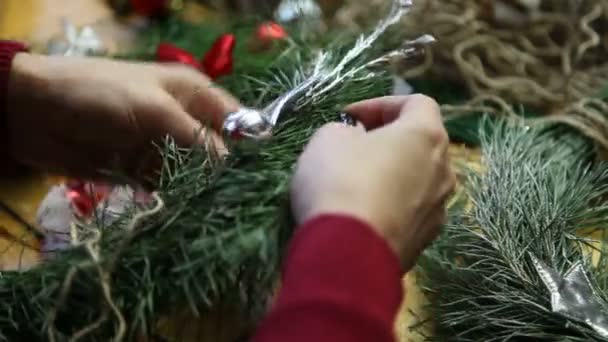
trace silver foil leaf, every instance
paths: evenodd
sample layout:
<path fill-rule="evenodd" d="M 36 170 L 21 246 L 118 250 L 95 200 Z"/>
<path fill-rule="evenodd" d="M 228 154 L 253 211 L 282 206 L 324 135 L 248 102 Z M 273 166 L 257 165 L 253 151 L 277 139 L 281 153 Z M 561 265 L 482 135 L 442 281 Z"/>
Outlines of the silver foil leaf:
<path fill-rule="evenodd" d="M 76 28 L 73 24 L 66 19 L 62 19 L 63 35 L 61 38 L 52 39 L 49 43 L 47 49 L 47 53 L 50 55 L 73 56 L 95 56 L 105 54 L 107 50 L 104 44 L 94 29 L 89 26 L 85 26 L 80 29 Z"/>
<path fill-rule="evenodd" d="M 553 312 L 560 314 L 569 319 L 586 324 L 604 338 L 608 338 L 608 313 L 606 310 L 605 304 L 594 289 L 585 271 L 581 262 L 577 262 L 567 271 L 563 275 L 548 266 L 532 255 L 530 255 L 534 266 L 544 284 L 551 294 L 551 308 Z"/>

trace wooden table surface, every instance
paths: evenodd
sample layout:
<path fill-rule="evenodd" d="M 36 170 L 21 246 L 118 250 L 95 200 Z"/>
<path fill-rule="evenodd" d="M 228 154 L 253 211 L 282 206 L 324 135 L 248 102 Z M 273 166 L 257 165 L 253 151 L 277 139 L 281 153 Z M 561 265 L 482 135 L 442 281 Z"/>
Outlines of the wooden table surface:
<path fill-rule="evenodd" d="M 16 39 L 41 44 L 60 32 L 60 18 L 65 17 L 77 25 L 97 23 L 101 21 L 112 22 L 110 11 L 101 0 L 0 0 L 0 39 Z M 31 267 L 38 262 L 38 244 L 33 235 L 27 232 L 22 225 L 0 210 L 0 270 L 9 270 Z M 56 178 L 39 174 L 20 180 L 0 180 L 0 200 L 34 225 L 37 206 L 52 184 L 56 182 Z M 409 275 L 404 278 L 404 283 L 408 289 L 407 299 L 396 323 L 396 328 L 400 341 L 423 341 L 422 337 L 417 334 L 409 333 L 407 328 L 417 320 L 410 314 L 410 310 L 418 312 L 424 303 L 424 299 L 415 283 L 415 276 Z M 230 328 L 218 330 L 210 327 L 224 326 L 217 318 L 194 324 L 212 332 L 201 335 L 199 330 L 186 340 L 193 341 L 229 341 L 231 336 L 223 330 L 231 330 Z M 455 145 L 451 150 L 456 160 L 477 159 L 476 154 Z"/>

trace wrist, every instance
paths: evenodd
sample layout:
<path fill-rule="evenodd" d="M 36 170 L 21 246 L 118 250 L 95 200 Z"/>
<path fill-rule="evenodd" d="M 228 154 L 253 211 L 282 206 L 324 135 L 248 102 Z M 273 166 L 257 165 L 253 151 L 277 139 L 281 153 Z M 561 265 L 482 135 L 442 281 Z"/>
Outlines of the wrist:
<path fill-rule="evenodd" d="M 50 89 L 49 83 L 49 78 L 46 71 L 45 57 L 27 53 L 17 53 L 14 58 L 7 89 L 6 117 L 7 141 L 7 150 L 15 161 L 24 164 L 29 164 L 29 161 L 23 160 L 23 156 L 15 151 L 15 141 L 19 136 L 25 134 L 16 127 L 17 122 L 35 124 L 37 120 L 35 116 L 45 112 L 46 108 L 42 104 Z"/>
<path fill-rule="evenodd" d="M 46 76 L 44 57 L 27 53 L 19 53 L 14 56 L 13 65 L 8 82 L 8 90 L 7 113 L 10 115 L 21 111 L 24 104 L 31 104 L 33 100 L 43 94 L 49 87 L 49 82 Z"/>
<path fill-rule="evenodd" d="M 8 176 L 12 177 L 26 171 L 19 165 L 11 160 L 10 145 L 10 138 L 8 104 L 11 98 L 9 83 L 14 71 L 14 61 L 17 55 L 27 50 L 27 45 L 13 41 L 0 41 L 0 158 L 3 162 L 3 166 L 0 175 L 3 177 Z"/>
<path fill-rule="evenodd" d="M 372 210 L 368 206 L 335 202 L 336 203 L 324 203 L 312 209 L 306 217 L 304 221 L 308 221 L 315 218 L 328 215 L 343 216 L 355 219 L 365 223 L 372 229 L 372 231 L 385 241 L 392 251 L 404 265 L 408 265 L 412 264 L 411 255 L 407 252 L 403 242 L 404 238 L 399 236 L 397 224 L 387 217 Z"/>

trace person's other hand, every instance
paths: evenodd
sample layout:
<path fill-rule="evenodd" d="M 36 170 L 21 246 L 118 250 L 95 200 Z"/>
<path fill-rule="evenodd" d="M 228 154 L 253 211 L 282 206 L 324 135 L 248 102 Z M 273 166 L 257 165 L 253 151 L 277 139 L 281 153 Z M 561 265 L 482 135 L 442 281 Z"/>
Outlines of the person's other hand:
<path fill-rule="evenodd" d="M 106 59 L 88 58 L 48 57 L 21 53 L 15 57 L 9 82 L 8 123 L 10 153 L 17 161 L 51 171 L 81 176 L 97 176 L 100 170 L 110 171 L 117 167 L 129 173 L 139 173 L 140 169 L 150 166 L 150 160 L 158 159 L 158 152 L 151 142 L 159 142 L 167 135 L 174 137 L 177 143 L 184 146 L 205 142 L 201 123 L 219 128 L 225 114 L 238 109 L 238 101 L 215 85 L 200 72 L 185 66 L 120 62 Z M 214 142 L 221 145 L 221 140 L 214 135 Z"/>
<path fill-rule="evenodd" d="M 294 215 L 299 223 L 321 214 L 346 214 L 366 221 L 384 238 L 409 270 L 421 252 L 437 235 L 446 218 L 445 204 L 455 185 L 455 177 L 450 168 L 448 157 L 449 139 L 442 123 L 439 107 L 433 99 L 419 95 L 402 97 L 387 97 L 360 102 L 346 108 L 346 112 L 357 118 L 367 129 L 334 123 L 326 125 L 317 132 L 300 158 L 292 184 L 291 196 Z"/>

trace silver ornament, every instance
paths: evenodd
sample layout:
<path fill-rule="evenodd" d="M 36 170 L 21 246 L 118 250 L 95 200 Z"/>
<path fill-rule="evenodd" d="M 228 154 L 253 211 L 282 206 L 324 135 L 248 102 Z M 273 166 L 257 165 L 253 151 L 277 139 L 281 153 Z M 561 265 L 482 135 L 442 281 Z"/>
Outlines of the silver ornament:
<path fill-rule="evenodd" d="M 95 56 L 104 54 L 108 51 L 100 38 L 93 28 L 89 26 L 85 26 L 80 29 L 76 28 L 71 22 L 64 18 L 62 21 L 63 31 L 63 37 L 52 39 L 47 46 L 47 53 L 50 55 L 73 56 Z"/>
<path fill-rule="evenodd" d="M 307 91 L 318 79 L 318 75 L 315 77 L 311 77 L 291 90 L 285 93 L 274 101 L 268 106 L 262 110 L 258 110 L 249 108 L 240 108 L 238 111 L 228 114 L 224 120 L 223 131 L 228 136 L 244 137 L 256 140 L 262 140 L 272 137 L 272 130 L 277 123 L 282 113 L 291 108 L 298 99 L 300 95 Z"/>
<path fill-rule="evenodd" d="M 289 23 L 298 20 L 317 20 L 321 18 L 322 14 L 322 8 L 313 0 L 283 0 L 278 6 L 275 12 L 275 20 L 280 23 Z"/>
<path fill-rule="evenodd" d="M 555 270 L 551 268 L 532 255 L 530 255 L 534 266 L 544 284 L 551 294 L 551 308 L 553 312 L 560 314 L 569 319 L 586 324 L 604 338 L 608 338 L 608 314 L 603 300 L 598 296 L 585 272 L 581 262 L 575 263 L 565 274 L 561 275 Z"/>
<path fill-rule="evenodd" d="M 270 122 L 269 118 L 260 111 L 248 108 L 240 108 L 238 111 L 228 114 L 224 120 L 224 126 L 223 128 L 224 132 L 227 136 L 231 136 L 251 138 L 255 140 L 267 138 L 271 136 L 273 126 Z"/>
<path fill-rule="evenodd" d="M 338 59 L 332 51 L 320 51 L 310 65 L 306 68 L 299 69 L 294 76 L 293 84 L 297 85 L 282 95 L 265 108 L 261 110 L 243 108 L 233 113 L 228 114 L 223 127 L 224 133 L 229 136 L 241 136 L 256 139 L 264 139 L 270 137 L 274 128 L 282 114 L 289 110 L 296 111 L 305 106 L 319 102 L 332 91 L 348 80 L 364 81 L 375 74 L 368 69 L 381 64 L 385 64 L 399 58 L 407 58 L 419 51 L 420 46 L 432 43 L 436 40 L 430 35 L 424 35 L 416 39 L 407 41 L 403 44 L 401 49 L 390 52 L 368 62 L 361 62 L 361 56 L 370 50 L 379 38 L 391 26 L 395 25 L 405 15 L 409 12 L 412 6 L 411 0 L 393 0 L 393 4 L 387 16 L 381 21 L 369 35 L 363 35 L 359 38 L 351 49 L 345 52 L 344 56 Z M 284 1 L 285 5 L 290 1 Z"/>

